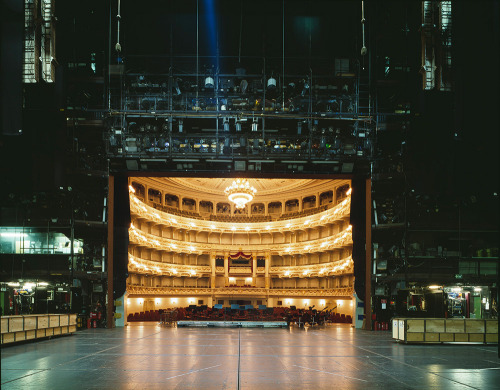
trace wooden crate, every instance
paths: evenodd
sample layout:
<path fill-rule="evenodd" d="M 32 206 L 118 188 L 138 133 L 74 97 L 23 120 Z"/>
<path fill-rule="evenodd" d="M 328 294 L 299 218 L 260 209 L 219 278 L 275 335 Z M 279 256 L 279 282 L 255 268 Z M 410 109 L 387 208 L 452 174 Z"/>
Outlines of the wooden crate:
<path fill-rule="evenodd" d="M 425 333 L 425 341 L 428 342 L 438 342 L 440 341 L 439 337 L 439 333 Z"/>
<path fill-rule="evenodd" d="M 69 324 L 69 320 L 68 315 L 60 315 L 60 321 L 59 325 L 62 326 L 67 326 Z"/>
<path fill-rule="evenodd" d="M 18 341 L 22 341 L 26 339 L 26 333 L 23 331 L 19 331 L 21 332 L 17 332 L 13 333 L 15 334 L 15 339 L 16 343 Z"/>
<path fill-rule="evenodd" d="M 421 319 L 409 319 L 407 320 L 406 321 L 406 327 L 407 333 L 417 333 L 424 332 L 425 330 L 425 320 Z"/>
<path fill-rule="evenodd" d="M 76 325 L 77 323 L 77 314 L 70 314 L 69 317 L 69 325 Z"/>
<path fill-rule="evenodd" d="M 37 316 L 35 315 L 30 315 L 28 316 L 24 316 L 24 330 L 33 330 L 37 328 Z"/>
<path fill-rule="evenodd" d="M 69 328 L 69 332 L 71 333 L 76 332 L 77 328 L 77 326 L 75 325 L 70 325 Z"/>
<path fill-rule="evenodd" d="M 48 328 L 44 331 L 46 331 L 46 336 L 50 336 L 54 335 L 54 328 Z"/>
<path fill-rule="evenodd" d="M 484 342 L 485 340 L 485 335 L 484 333 L 480 333 L 480 334 L 469 333 L 469 342 Z"/>
<path fill-rule="evenodd" d="M 50 315 L 49 318 L 49 327 L 52 328 L 58 327 L 60 324 L 60 316 L 58 315 Z"/>
<path fill-rule="evenodd" d="M 464 320 L 462 319 L 447 319 L 445 324 L 447 333 L 464 333 L 465 331 Z"/>
<path fill-rule="evenodd" d="M 469 340 L 468 334 L 466 333 L 455 333 L 454 336 L 454 341 L 457 342 L 468 342 Z"/>
<path fill-rule="evenodd" d="M 423 332 L 419 333 L 409 333 L 409 331 L 406 335 L 406 340 L 404 341 L 411 342 L 423 342 L 424 340 L 424 334 Z"/>
<path fill-rule="evenodd" d="M 8 324 L 9 322 L 7 317 L 2 317 L 1 319 L 0 330 L 2 334 L 4 333 L 8 333 Z"/>
<path fill-rule="evenodd" d="M 486 333 L 497 333 L 498 335 L 498 320 L 486 320 Z"/>
<path fill-rule="evenodd" d="M 21 316 L 13 316 L 9 318 L 9 332 L 18 332 L 24 330 L 24 318 Z"/>
<path fill-rule="evenodd" d="M 54 329 L 53 327 L 54 333 L 52 334 L 56 335 L 60 335 L 61 333 L 61 328 L 59 327 L 55 327 Z"/>
<path fill-rule="evenodd" d="M 26 336 L 26 340 L 35 339 L 36 337 L 36 330 L 27 330 L 26 332 L 25 330 Z"/>
<path fill-rule="evenodd" d="M 46 335 L 46 329 L 37 329 L 36 332 L 36 338 L 38 338 L 45 337 Z"/>
<path fill-rule="evenodd" d="M 15 341 L 15 334 L 13 333 L 5 333 L 3 334 L 2 335 L 2 344 L 10 343 Z"/>
<path fill-rule="evenodd" d="M 61 328 L 60 326 L 61 332 L 61 334 L 67 334 L 68 332 L 68 326 L 62 326 Z"/>
<path fill-rule="evenodd" d="M 37 329 L 44 329 L 49 327 L 49 316 L 47 315 L 39 315 L 37 321 Z"/>
<path fill-rule="evenodd" d="M 439 336 L 440 342 L 453 342 L 454 340 L 453 333 L 440 333 L 440 338 Z"/>
<path fill-rule="evenodd" d="M 467 319 L 465 322 L 465 329 L 466 333 L 476 333 L 476 334 L 485 332 L 485 321 L 480 319 Z"/>
<path fill-rule="evenodd" d="M 433 333 L 438 333 L 445 332 L 445 320 L 443 319 L 426 319 L 426 332 Z"/>
<path fill-rule="evenodd" d="M 498 333 L 487 333 L 486 336 L 486 342 L 489 343 L 498 343 Z"/>

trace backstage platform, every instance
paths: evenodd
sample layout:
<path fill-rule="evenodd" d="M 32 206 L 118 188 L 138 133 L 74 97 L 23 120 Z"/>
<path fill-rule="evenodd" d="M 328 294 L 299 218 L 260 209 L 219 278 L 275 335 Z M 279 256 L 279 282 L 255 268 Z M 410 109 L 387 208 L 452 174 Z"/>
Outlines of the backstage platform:
<path fill-rule="evenodd" d="M 500 382 L 500 361 L 497 356 L 497 346 L 456 344 L 452 345 L 402 345 L 392 340 L 390 332 L 372 332 L 355 329 L 346 324 L 301 329 L 294 327 L 287 329 L 187 328 L 161 327 L 156 324 L 136 323 L 124 328 L 83 330 L 71 336 L 1 348 L 1 385 L 2 389 L 230 389 L 358 389 L 388 388 L 398 389 L 497 389 Z"/>

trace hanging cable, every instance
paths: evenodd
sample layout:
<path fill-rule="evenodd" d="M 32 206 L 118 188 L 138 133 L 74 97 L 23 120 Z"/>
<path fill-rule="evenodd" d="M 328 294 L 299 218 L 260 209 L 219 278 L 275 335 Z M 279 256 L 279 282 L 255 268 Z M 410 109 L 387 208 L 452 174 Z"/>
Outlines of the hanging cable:
<path fill-rule="evenodd" d="M 120 12 L 121 6 L 121 2 L 122 1 L 118 0 L 118 10 L 116 18 L 117 18 L 117 42 L 115 46 L 115 50 L 118 52 L 121 52 L 120 37 L 120 23 L 121 17 Z"/>
<path fill-rule="evenodd" d="M 367 54 L 367 48 L 365 44 L 365 26 L 364 7 L 364 1 L 362 0 L 361 3 L 362 16 L 361 20 L 362 32 L 362 42 L 361 55 L 363 56 Z"/>
<path fill-rule="evenodd" d="M 285 97 L 284 99 L 285 93 L 285 12 L 285 1 L 283 0 L 282 11 L 282 109 L 284 112 L 285 104 Z"/>
<path fill-rule="evenodd" d="M 240 64 L 241 62 L 241 56 L 242 38 L 242 32 L 243 14 L 243 0 L 241 0 L 241 4 L 240 19 L 240 27 L 239 46 L 239 51 L 238 60 Z"/>
<path fill-rule="evenodd" d="M 197 6 L 197 12 L 196 17 L 197 17 L 196 38 L 196 89 L 196 103 L 195 101 L 196 106 L 195 109 L 197 109 L 199 105 L 198 97 L 199 89 L 199 0 L 197 0 L 196 4 Z"/>

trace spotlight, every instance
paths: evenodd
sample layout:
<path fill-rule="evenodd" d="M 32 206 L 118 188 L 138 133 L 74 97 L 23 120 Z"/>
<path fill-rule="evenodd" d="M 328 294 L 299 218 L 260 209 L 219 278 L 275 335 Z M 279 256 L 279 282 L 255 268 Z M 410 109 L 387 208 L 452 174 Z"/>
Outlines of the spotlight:
<path fill-rule="evenodd" d="M 270 89 L 276 88 L 277 84 L 276 79 L 272 76 L 268 79 L 267 84 L 267 88 Z"/>
<path fill-rule="evenodd" d="M 237 132 L 241 132 L 242 128 L 241 122 L 237 121 L 235 125 L 236 129 Z"/>
<path fill-rule="evenodd" d="M 228 118 L 224 118 L 223 123 L 224 131 L 229 131 L 230 129 L 229 119 Z"/>
<path fill-rule="evenodd" d="M 179 124 L 178 129 L 179 127 L 179 133 L 182 133 L 183 131 L 183 120 L 179 120 Z"/>
<path fill-rule="evenodd" d="M 213 88 L 214 86 L 214 79 L 212 77 L 208 76 L 205 79 L 205 88 Z"/>
<path fill-rule="evenodd" d="M 254 119 L 252 124 L 251 127 L 252 132 L 254 132 L 258 131 L 258 124 L 257 119 Z"/>
<path fill-rule="evenodd" d="M 243 95 L 247 90 L 248 86 L 248 84 L 247 80 L 242 80 L 240 83 L 240 90 Z"/>

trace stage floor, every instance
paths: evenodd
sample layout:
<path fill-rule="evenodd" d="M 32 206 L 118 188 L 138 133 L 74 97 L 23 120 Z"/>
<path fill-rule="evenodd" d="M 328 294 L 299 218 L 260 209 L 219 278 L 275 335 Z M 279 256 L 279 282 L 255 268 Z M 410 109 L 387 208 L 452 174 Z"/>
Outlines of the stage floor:
<path fill-rule="evenodd" d="M 136 324 L 123 328 L 82 330 L 70 336 L 1 348 L 1 390 L 28 389 L 72 390 L 83 389 L 243 389 L 247 390 L 288 389 L 306 390 L 331 389 L 497 389 L 500 382 L 500 363 L 497 346 L 485 345 L 412 345 L 398 344 L 392 340 L 390 332 L 372 332 L 353 329 L 348 324 L 337 324 L 324 327 L 279 329 L 257 328 L 183 328 L 163 326 L 154 323 L 147 325 Z"/>

